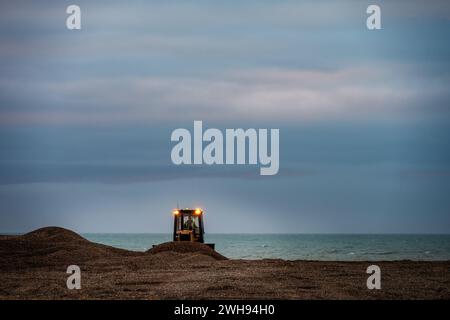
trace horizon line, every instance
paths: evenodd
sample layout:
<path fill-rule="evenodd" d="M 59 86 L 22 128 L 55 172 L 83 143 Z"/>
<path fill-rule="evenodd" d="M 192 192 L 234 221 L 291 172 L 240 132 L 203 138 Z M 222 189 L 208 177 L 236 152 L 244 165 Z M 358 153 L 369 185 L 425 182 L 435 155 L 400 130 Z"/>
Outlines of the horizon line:
<path fill-rule="evenodd" d="M 450 233 L 418 232 L 352 232 L 304 232 L 300 233 L 286 232 L 213 232 L 209 233 L 209 232 L 204 235 L 268 235 L 439 235 L 450 236 Z M 116 235 L 132 234 L 137 235 L 144 235 L 148 234 L 161 235 L 171 235 L 173 232 L 111 232 L 75 231 L 71 229 L 63 228 L 82 235 L 85 234 L 101 234 L 105 235 L 109 234 Z M 6 232 L 0 231 L 0 235 L 23 235 L 42 228 L 38 228 L 30 231 L 24 232 Z"/>

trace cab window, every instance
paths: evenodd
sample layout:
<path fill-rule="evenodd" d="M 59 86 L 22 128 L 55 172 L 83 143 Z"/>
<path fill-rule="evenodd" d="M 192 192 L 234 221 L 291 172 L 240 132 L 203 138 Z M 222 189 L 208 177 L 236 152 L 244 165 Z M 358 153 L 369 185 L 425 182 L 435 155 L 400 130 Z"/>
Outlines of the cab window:
<path fill-rule="evenodd" d="M 194 216 L 186 215 L 183 218 L 183 229 L 186 230 L 195 230 L 197 231 L 199 227 L 199 221 L 198 217 Z"/>

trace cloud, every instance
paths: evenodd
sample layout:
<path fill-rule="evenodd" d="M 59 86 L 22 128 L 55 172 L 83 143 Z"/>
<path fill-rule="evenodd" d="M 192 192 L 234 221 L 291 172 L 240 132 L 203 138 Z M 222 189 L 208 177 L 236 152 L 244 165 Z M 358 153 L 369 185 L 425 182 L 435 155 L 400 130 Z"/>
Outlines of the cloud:
<path fill-rule="evenodd" d="M 84 26 L 81 32 L 70 32 L 64 28 L 65 6 L 43 1 L 38 4 L 27 2 L 5 5 L 0 13 L 0 75 L 0 126 L 37 124 L 44 125 L 82 125 L 146 123 L 193 120 L 272 120 L 289 122 L 303 120 L 397 118 L 447 115 L 450 98 L 445 84 L 449 82 L 448 42 L 443 41 L 445 26 L 429 18 L 445 19 L 450 13 L 449 2 L 437 1 L 431 6 L 416 1 L 402 2 L 381 2 L 387 27 L 379 33 L 368 34 L 364 23 L 366 3 L 344 2 L 260 2 L 219 2 L 212 5 L 207 2 L 166 2 L 148 4 L 145 0 L 128 6 L 116 1 L 105 3 L 81 2 Z M 423 14 L 424 24 L 415 18 Z M 407 29 L 401 21 L 408 19 Z"/>
<path fill-rule="evenodd" d="M 414 70 L 405 66 L 373 66 L 330 70 L 259 69 L 224 73 L 210 78 L 176 77 L 151 77 L 99 78 L 60 82 L 23 83 L 1 80 L 0 86 L 8 89 L 2 97 L 12 105 L 2 107 L 0 125 L 21 124 L 80 124 L 144 122 L 187 120 L 197 119 L 218 121 L 235 119 L 246 120 L 276 120 L 289 122 L 301 120 L 354 119 L 377 117 L 383 118 L 421 116 L 433 110 L 433 102 L 440 102 L 435 108 L 436 112 L 448 113 L 448 109 L 441 106 L 450 104 L 450 96 L 443 84 L 416 74 Z M 15 93 L 20 91 L 24 94 L 16 98 Z"/>
<path fill-rule="evenodd" d="M 33 183 L 86 183 L 119 184 L 154 182 L 191 179 L 230 178 L 250 180 L 258 179 L 262 179 L 259 173 L 259 167 L 255 165 L 245 168 L 234 166 L 219 166 L 215 167 L 207 166 L 186 166 L 164 165 L 132 164 L 58 163 L 28 162 L 26 163 L 0 163 L 0 185 L 24 184 Z M 286 167 L 275 178 L 291 178 L 308 175 L 317 174 L 314 171 L 295 168 Z"/>

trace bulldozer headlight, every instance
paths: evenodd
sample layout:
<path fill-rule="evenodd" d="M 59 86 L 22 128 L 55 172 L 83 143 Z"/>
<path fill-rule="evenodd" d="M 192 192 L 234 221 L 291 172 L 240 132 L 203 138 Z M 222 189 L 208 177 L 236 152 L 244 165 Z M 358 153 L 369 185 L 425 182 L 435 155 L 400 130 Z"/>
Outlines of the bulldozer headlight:
<path fill-rule="evenodd" d="M 202 210 L 198 208 L 196 209 L 195 210 L 195 214 L 197 214 L 198 215 L 202 213 Z"/>
<path fill-rule="evenodd" d="M 173 214 L 176 215 L 180 214 L 179 213 L 179 210 L 173 210 Z"/>

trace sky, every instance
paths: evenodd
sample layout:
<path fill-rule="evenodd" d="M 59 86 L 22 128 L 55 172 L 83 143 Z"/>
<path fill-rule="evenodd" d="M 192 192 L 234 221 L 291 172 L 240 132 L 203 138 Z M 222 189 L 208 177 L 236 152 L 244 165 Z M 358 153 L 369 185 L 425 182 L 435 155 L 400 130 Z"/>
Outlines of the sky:
<path fill-rule="evenodd" d="M 42 226 L 56 225 L 82 232 L 145 232 L 168 233 L 172 230 L 171 210 L 177 206 L 204 208 L 206 233 L 450 233 L 450 3 L 446 1 L 270 1 L 19 1 L 0 1 L 0 232 L 27 232 Z M 176 166 L 171 161 L 171 132 L 179 127 L 193 130 L 193 120 L 202 120 L 204 128 L 280 128 L 280 170 L 276 176 L 261 176 L 256 165 Z M 75 3 L 81 7 L 82 30 L 66 30 L 67 6 Z M 366 29 L 367 6 L 375 3 L 381 7 L 382 30 Z"/>

